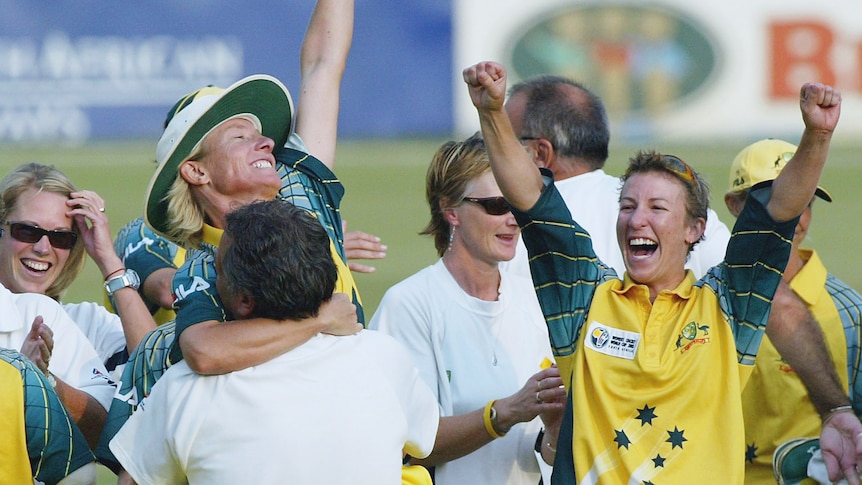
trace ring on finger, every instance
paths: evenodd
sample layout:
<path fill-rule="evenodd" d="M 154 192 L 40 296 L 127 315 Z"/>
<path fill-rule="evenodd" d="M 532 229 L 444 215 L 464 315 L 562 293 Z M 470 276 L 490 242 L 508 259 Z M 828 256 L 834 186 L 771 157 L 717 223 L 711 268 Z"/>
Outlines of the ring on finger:
<path fill-rule="evenodd" d="M 540 393 L 538 392 L 536 392 L 536 396 L 535 396 L 537 404 L 542 404 L 543 402 L 540 396 Z"/>

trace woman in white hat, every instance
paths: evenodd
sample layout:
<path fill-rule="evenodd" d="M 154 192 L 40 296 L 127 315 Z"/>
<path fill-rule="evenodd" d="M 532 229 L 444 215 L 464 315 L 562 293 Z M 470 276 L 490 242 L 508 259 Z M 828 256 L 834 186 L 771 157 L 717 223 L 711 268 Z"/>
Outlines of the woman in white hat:
<path fill-rule="evenodd" d="M 341 220 L 337 209 L 344 190 L 331 171 L 334 162 L 339 86 L 352 36 L 353 1 L 331 0 L 317 3 L 301 52 L 302 77 L 300 109 L 296 114 L 288 91 L 277 79 L 264 75 L 250 76 L 225 89 L 206 87 L 180 100 L 168 116 L 165 131 L 157 147 L 158 168 L 148 190 L 144 217 L 151 227 L 183 247 L 202 249 L 203 255 L 186 264 L 174 277 L 177 340 L 171 353 L 173 361 L 184 355 L 192 369 L 205 374 L 229 372 L 265 361 L 296 345 L 296 330 L 286 331 L 275 322 L 257 320 L 218 325 L 227 318 L 214 294 L 212 263 L 225 215 L 235 207 L 255 201 L 280 197 L 315 212 L 331 236 L 334 259 L 339 267 L 339 292 L 348 293 L 362 318 L 358 294 L 343 253 Z M 316 318 L 303 325 L 303 340 L 330 326 L 327 318 Z M 305 145 L 297 134 L 309 134 L 310 145 Z M 335 312 L 340 318 L 348 305 Z"/>
<path fill-rule="evenodd" d="M 344 256 L 339 205 L 344 189 L 331 170 L 334 163 L 340 84 L 352 38 L 353 20 L 353 0 L 319 0 L 315 8 L 301 49 L 301 109 L 296 113 L 289 93 L 282 83 L 269 75 L 251 75 L 224 89 L 208 86 L 182 97 L 169 112 L 157 148 L 158 166 L 147 191 L 144 218 L 153 230 L 185 248 L 195 249 L 173 278 L 177 317 L 174 324 L 163 324 L 148 335 L 131 357 L 112 407 L 96 454 L 99 459 L 116 470 L 116 462 L 107 445 L 143 397 L 170 364 L 184 358 L 193 370 L 202 374 L 221 374 L 263 363 L 305 342 L 318 333 L 351 334 L 360 330 L 363 319 L 358 293 Z M 229 318 L 216 294 L 214 261 L 226 215 L 234 208 L 258 200 L 268 200 L 279 197 L 314 212 L 330 236 L 330 247 L 339 272 L 336 294 L 315 316 L 287 326 L 270 319 L 233 320 L 230 324 L 221 324 Z M 297 136 L 306 133 L 308 144 Z"/>

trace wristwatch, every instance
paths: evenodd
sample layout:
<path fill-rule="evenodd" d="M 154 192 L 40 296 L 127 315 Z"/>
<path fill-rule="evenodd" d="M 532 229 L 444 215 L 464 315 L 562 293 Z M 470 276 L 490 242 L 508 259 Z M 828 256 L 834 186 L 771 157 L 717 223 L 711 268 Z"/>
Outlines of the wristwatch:
<path fill-rule="evenodd" d="M 506 435 L 508 431 L 501 433 L 499 425 L 497 421 L 497 412 L 496 408 L 492 405 L 490 409 L 490 421 L 493 428 L 501 437 Z"/>
<path fill-rule="evenodd" d="M 105 289 L 108 295 L 111 296 L 117 291 L 126 287 L 130 287 L 136 290 L 140 287 L 140 279 L 137 273 L 131 269 L 126 269 L 122 274 L 111 278 L 104 283 Z"/>

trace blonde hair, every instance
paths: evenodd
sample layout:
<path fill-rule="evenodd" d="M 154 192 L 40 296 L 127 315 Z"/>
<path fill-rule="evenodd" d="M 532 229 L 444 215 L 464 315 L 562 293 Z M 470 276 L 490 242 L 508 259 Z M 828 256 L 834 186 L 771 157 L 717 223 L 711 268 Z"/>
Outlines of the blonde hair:
<path fill-rule="evenodd" d="M 192 192 L 191 187 L 185 179 L 178 174 L 164 198 L 168 202 L 167 213 L 167 223 L 169 230 L 166 236 L 177 244 L 186 248 L 197 248 L 202 240 L 203 227 L 205 223 L 205 214 L 197 203 Z"/>
<path fill-rule="evenodd" d="M 229 117 L 212 127 L 196 144 L 191 150 L 191 154 L 177 166 L 175 179 L 163 199 L 167 203 L 166 218 L 167 229 L 166 236 L 177 244 L 188 249 L 198 248 L 202 241 L 204 226 L 207 220 L 207 215 L 198 200 L 192 186 L 181 175 L 181 168 L 187 161 L 198 161 L 206 157 L 208 141 L 217 128 L 234 119 L 243 119 L 251 122 L 260 134 L 262 125 L 257 117 L 251 114 L 240 114 Z"/>
<path fill-rule="evenodd" d="M 461 204 L 471 182 L 490 170 L 490 161 L 481 135 L 477 133 L 463 141 L 448 141 L 437 150 L 426 173 L 426 200 L 429 205 L 431 219 L 420 235 L 432 235 L 439 256 L 443 256 L 448 248 L 451 229 L 449 223 L 446 219 L 443 210 Z"/>
<path fill-rule="evenodd" d="M 41 192 L 56 193 L 71 199 L 71 193 L 77 191 L 74 185 L 66 175 L 52 166 L 45 165 L 31 162 L 17 167 L 7 174 L 0 182 L 0 221 L 7 222 L 9 214 L 15 210 L 21 195 L 31 189 Z M 71 249 L 65 265 L 58 273 L 59 275 L 44 292 L 48 296 L 59 301 L 81 271 L 85 263 L 85 249 L 80 237 L 80 230 L 73 221 L 71 230 L 78 234 L 78 241 Z"/>
<path fill-rule="evenodd" d="M 168 230 L 166 235 L 175 243 L 187 249 L 198 248 L 202 240 L 203 229 L 206 219 L 206 214 L 197 202 L 194 196 L 191 185 L 181 176 L 180 171 L 183 164 L 190 160 L 198 160 L 204 156 L 204 146 L 205 135 L 193 148 L 189 156 L 177 166 L 177 173 L 173 182 L 163 199 L 167 202 L 167 210 L 166 219 Z"/>

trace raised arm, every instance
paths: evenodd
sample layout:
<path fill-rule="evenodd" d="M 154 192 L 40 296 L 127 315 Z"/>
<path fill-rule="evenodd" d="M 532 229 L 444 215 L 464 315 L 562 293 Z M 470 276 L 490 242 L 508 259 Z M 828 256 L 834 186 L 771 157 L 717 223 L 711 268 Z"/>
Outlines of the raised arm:
<path fill-rule="evenodd" d="M 774 181 L 772 194 L 767 209 L 775 221 L 786 221 L 798 216 L 811 201 L 827 157 L 829 145 L 840 115 L 841 95 L 838 90 L 830 86 L 818 83 L 805 83 L 800 90 L 800 106 L 805 128 L 795 155 Z"/>
<path fill-rule="evenodd" d="M 319 0 L 311 17 L 301 50 L 300 60 L 301 74 L 300 96 L 298 101 L 296 131 L 302 138 L 311 153 L 331 169 L 334 165 L 339 106 L 340 86 L 353 36 L 354 0 Z"/>
<path fill-rule="evenodd" d="M 126 268 L 115 250 L 109 229 L 109 224 L 105 209 L 105 202 L 96 192 L 85 190 L 72 193 L 67 205 L 71 207 L 67 214 L 74 219 L 80 231 L 85 249 L 96 264 L 105 281 L 112 277 L 121 275 Z M 134 349 L 148 332 L 156 327 L 156 323 L 136 289 L 128 287 L 115 291 L 114 296 L 114 305 L 122 323 L 127 349 Z"/>
<path fill-rule="evenodd" d="M 543 184 L 540 174 L 529 154 L 521 144 L 514 132 L 507 114 L 503 108 L 506 89 L 506 72 L 504 67 L 497 63 L 486 61 L 467 68 L 463 72 L 463 78 L 468 87 L 471 100 L 478 112 L 481 129 L 496 180 L 504 196 L 512 206 L 520 210 L 528 210 L 535 204 L 542 192 Z"/>

